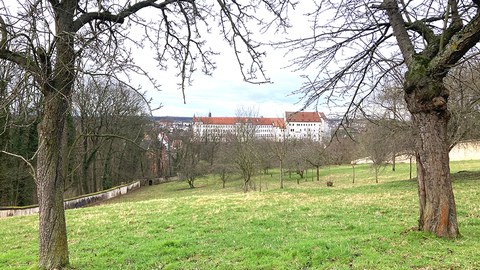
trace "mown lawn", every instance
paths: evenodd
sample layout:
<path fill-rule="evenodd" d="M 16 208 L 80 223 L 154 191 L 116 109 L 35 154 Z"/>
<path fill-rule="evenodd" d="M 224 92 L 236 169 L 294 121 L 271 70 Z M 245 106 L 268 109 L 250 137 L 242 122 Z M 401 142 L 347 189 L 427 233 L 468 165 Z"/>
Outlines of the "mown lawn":
<path fill-rule="evenodd" d="M 233 176 L 224 190 L 220 181 L 213 176 L 196 181 L 196 189 L 188 189 L 187 183 L 177 182 L 147 187 L 97 206 L 66 211 L 71 265 L 71 269 L 480 269 L 480 161 L 453 162 L 451 168 L 457 205 L 458 216 L 462 237 L 454 240 L 445 240 L 415 230 L 418 212 L 416 182 L 409 180 L 409 164 L 398 164 L 395 173 L 388 167 L 381 171 L 378 184 L 375 183 L 373 171 L 366 165 L 356 165 L 355 170 L 355 183 L 352 183 L 352 166 L 338 166 L 322 169 L 320 182 L 312 181 L 312 172 L 297 185 L 297 175 L 286 176 L 285 189 L 279 189 L 278 171 L 256 177 L 256 191 L 245 193 L 241 192 L 241 181 Z M 0 269 L 34 269 L 37 258 L 37 216 L 0 218 Z M 334 181 L 334 186 L 329 188 L 324 184 L 326 180 Z"/>

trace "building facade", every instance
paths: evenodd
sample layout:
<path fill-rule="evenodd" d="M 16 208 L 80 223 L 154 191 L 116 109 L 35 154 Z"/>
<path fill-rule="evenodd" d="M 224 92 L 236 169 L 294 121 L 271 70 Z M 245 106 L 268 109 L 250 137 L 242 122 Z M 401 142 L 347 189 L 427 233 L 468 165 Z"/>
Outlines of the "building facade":
<path fill-rule="evenodd" d="M 328 126 L 326 117 L 324 113 L 320 112 L 285 112 L 286 130 L 286 137 L 292 139 L 309 139 L 315 141 L 321 141 L 327 135 L 328 131 Z"/>
<path fill-rule="evenodd" d="M 229 135 L 239 135 L 252 136 L 256 138 L 274 140 L 282 140 L 286 138 L 291 139 L 308 139 L 316 141 L 321 141 L 327 133 L 327 123 L 325 115 L 320 112 L 285 112 L 285 118 L 244 117 L 194 117 L 192 127 L 193 133 L 196 137 L 211 140 L 222 140 Z"/>
<path fill-rule="evenodd" d="M 285 127 L 284 120 L 281 118 L 246 117 L 210 117 L 194 117 L 192 127 L 194 136 L 212 141 L 216 141 L 225 139 L 230 135 L 234 135 L 249 136 L 257 138 L 272 139 L 278 138 L 284 133 Z"/>

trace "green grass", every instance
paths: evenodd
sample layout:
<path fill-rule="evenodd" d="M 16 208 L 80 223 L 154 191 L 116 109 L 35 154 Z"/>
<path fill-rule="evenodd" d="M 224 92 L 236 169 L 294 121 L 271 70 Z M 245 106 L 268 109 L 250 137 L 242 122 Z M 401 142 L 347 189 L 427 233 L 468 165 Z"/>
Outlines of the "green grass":
<path fill-rule="evenodd" d="M 380 171 L 379 184 L 375 184 L 374 173 L 367 165 L 356 165 L 356 180 L 352 183 L 352 166 L 338 166 L 322 169 L 320 182 L 312 181 L 311 175 L 297 183 L 297 176 L 286 177 L 285 189 L 279 189 L 278 171 L 272 170 L 273 176 L 265 175 L 255 177 L 257 191 L 242 193 L 240 179 L 231 179 L 223 190 L 219 180 L 212 176 L 195 181 L 197 188 L 189 190 L 187 183 L 177 182 L 146 187 L 97 206 L 66 211 L 71 265 L 71 269 L 480 269 L 480 161 L 452 162 L 451 167 L 459 221 L 462 237 L 455 240 L 438 239 L 430 234 L 414 230 L 418 213 L 416 182 L 408 180 L 409 174 L 408 164 L 398 164 L 395 173 L 388 167 Z M 33 269 L 37 259 L 37 216 L 0 218 L 0 269 Z M 326 188 L 325 180 L 334 181 L 334 187 Z"/>

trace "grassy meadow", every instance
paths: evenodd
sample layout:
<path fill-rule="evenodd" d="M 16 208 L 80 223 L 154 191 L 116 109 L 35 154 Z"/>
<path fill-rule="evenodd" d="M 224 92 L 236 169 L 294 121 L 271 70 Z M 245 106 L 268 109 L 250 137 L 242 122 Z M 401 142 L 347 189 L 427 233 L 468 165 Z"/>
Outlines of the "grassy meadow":
<path fill-rule="evenodd" d="M 335 166 L 321 169 L 321 182 L 313 181 L 311 172 L 297 184 L 297 175 L 285 175 L 285 189 L 279 189 L 279 171 L 272 170 L 268 175 L 255 176 L 256 190 L 244 194 L 241 189 L 241 179 L 232 176 L 224 189 L 220 180 L 214 176 L 197 179 L 195 189 L 189 189 L 186 182 L 177 182 L 146 187 L 96 206 L 66 211 L 71 269 L 316 269 L 480 269 L 480 161 L 452 162 L 451 168 L 457 205 L 458 217 L 462 237 L 454 240 L 439 239 L 429 234 L 415 230 L 418 214 L 416 181 L 409 181 L 409 164 L 398 164 L 394 173 L 389 166 L 379 172 L 379 184 L 375 183 L 373 170 L 367 165 L 356 165 L 355 170 L 355 183 L 352 183 L 352 166 Z M 0 269 L 34 269 L 37 258 L 38 230 L 37 216 L 0 218 Z M 324 185 L 327 180 L 333 181 L 334 187 Z"/>

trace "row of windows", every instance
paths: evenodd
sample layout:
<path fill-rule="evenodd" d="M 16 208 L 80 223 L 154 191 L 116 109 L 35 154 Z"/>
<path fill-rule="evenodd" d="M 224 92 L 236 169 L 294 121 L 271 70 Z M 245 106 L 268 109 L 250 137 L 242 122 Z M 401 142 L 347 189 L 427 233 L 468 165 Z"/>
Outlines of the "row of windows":
<path fill-rule="evenodd" d="M 296 129 L 292 128 L 291 130 L 290 128 L 290 132 L 303 132 L 301 131 L 308 132 L 319 132 L 321 131 L 317 129 L 305 128 L 302 130 L 302 128 L 298 129 Z"/>
<path fill-rule="evenodd" d="M 207 134 L 213 134 L 211 135 L 218 134 L 222 134 L 233 133 L 231 130 L 217 129 L 213 130 L 206 130 L 200 131 L 196 131 L 197 134 L 202 134 L 200 135 Z M 289 133 L 295 134 L 292 136 L 295 136 L 300 133 L 301 133 L 305 135 L 315 135 L 317 133 L 310 130 L 306 130 L 306 128 L 303 133 L 302 130 L 300 130 L 290 129 Z M 269 130 L 261 132 L 256 130 L 255 135 L 258 136 L 273 136 L 271 135 L 275 133 L 273 130 Z M 319 130 L 318 133 L 322 133 Z"/>
<path fill-rule="evenodd" d="M 201 124 L 198 126 L 203 127 L 207 127 L 224 128 L 228 128 L 236 126 L 239 126 L 239 124 L 231 125 L 226 125 L 208 124 Z M 286 124 L 289 126 L 317 126 L 317 123 L 298 123 L 294 124 L 294 123 L 292 124 Z M 272 125 L 256 125 L 257 127 L 264 128 L 271 128 L 274 126 Z M 246 123 L 249 125 L 252 125 L 248 123 Z M 318 125 L 320 125 L 319 123 Z"/>
<path fill-rule="evenodd" d="M 237 129 L 237 128 L 232 127 L 224 128 L 220 128 L 212 126 L 209 126 L 202 128 L 196 130 L 207 130 L 212 131 L 227 130 L 234 131 L 232 130 L 237 130 Z M 255 131 L 258 132 L 270 132 L 274 129 L 271 127 L 269 128 L 256 128 Z M 239 131 L 240 130 L 242 129 L 238 129 Z M 251 129 L 252 131 L 254 130 L 252 129 Z"/>
<path fill-rule="evenodd" d="M 308 123 L 298 123 L 293 125 L 297 126 L 315 126 L 318 124 Z"/>
<path fill-rule="evenodd" d="M 223 134 L 235 132 L 238 128 L 237 126 L 227 125 L 202 125 L 199 127 L 194 125 L 194 131 L 201 134 L 209 133 L 216 134 Z M 315 128 L 291 128 L 287 130 L 291 133 L 322 133 L 322 130 L 318 130 L 317 124 L 307 124 L 309 123 L 301 124 L 296 123 L 297 126 L 312 126 Z M 275 133 L 279 131 L 279 129 L 272 126 L 261 125 L 263 126 L 255 126 L 258 127 L 254 130 L 250 130 L 255 132 L 258 136 L 272 136 L 269 134 Z M 259 135 L 264 134 L 266 135 Z"/>

